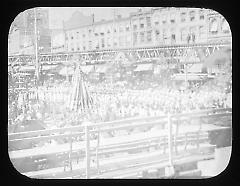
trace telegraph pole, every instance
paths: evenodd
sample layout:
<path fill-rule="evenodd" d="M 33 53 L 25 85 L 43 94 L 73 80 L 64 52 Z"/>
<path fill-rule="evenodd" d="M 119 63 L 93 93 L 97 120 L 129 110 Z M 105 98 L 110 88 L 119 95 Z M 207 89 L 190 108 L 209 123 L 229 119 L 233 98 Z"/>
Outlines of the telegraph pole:
<path fill-rule="evenodd" d="M 39 78 L 39 68 L 38 53 L 38 35 L 37 31 L 38 33 L 37 28 L 37 8 L 34 8 L 34 30 L 35 46 L 35 73 L 37 82 L 38 84 Z"/>

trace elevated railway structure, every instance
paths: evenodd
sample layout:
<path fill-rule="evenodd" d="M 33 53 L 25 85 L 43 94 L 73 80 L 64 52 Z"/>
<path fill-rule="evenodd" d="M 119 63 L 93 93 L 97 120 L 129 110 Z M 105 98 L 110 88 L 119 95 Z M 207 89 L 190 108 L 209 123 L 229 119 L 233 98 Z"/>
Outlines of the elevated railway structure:
<path fill-rule="evenodd" d="M 65 128 L 61 128 L 17 133 L 11 133 L 8 135 L 9 145 L 9 156 L 14 167 L 18 171 L 22 174 L 32 178 L 44 178 L 42 179 L 61 178 L 158 178 L 201 177 L 201 171 L 198 167 L 198 162 L 215 158 L 214 152 L 218 145 L 212 138 L 212 134 L 221 131 L 231 131 L 232 119 L 232 108 L 225 109 L 212 109 L 187 113 L 154 117 L 136 118 L 132 118 L 101 123 L 87 124 Z M 53 142 L 46 146 L 38 146 L 40 143 L 49 142 Z M 231 135 L 228 135 L 229 141 L 229 146 L 231 146 Z M 24 147 L 22 144 L 29 145 Z"/>
<path fill-rule="evenodd" d="M 74 52 L 56 53 L 44 54 L 40 54 L 38 58 L 40 64 L 47 65 L 52 65 L 62 63 L 67 64 L 74 60 L 78 61 L 84 65 L 87 64 L 99 64 L 107 62 L 114 62 L 115 58 L 120 54 L 118 53 L 123 53 L 135 62 L 139 62 L 155 60 L 170 60 L 170 62 L 174 62 L 191 63 L 201 62 L 201 57 L 205 57 L 209 55 L 215 51 L 225 47 L 231 47 L 231 42 L 226 43 L 205 43 L 199 44 L 177 45 L 161 46 L 157 47 L 133 48 L 115 49 L 111 50 L 100 50 L 94 51 Z M 8 56 L 8 65 L 13 67 L 20 65 L 26 65 L 31 66 L 35 65 L 35 55 L 16 55 L 14 56 Z"/>

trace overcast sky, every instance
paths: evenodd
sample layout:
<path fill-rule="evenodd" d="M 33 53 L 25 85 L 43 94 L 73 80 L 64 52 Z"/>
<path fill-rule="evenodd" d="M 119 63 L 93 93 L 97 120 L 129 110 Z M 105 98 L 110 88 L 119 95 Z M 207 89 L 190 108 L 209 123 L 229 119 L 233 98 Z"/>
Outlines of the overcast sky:
<path fill-rule="evenodd" d="M 102 8 L 98 7 L 94 8 L 86 8 L 88 7 L 81 8 L 73 7 L 75 8 L 70 7 L 62 8 L 64 7 L 59 8 L 53 7 L 55 8 L 48 8 L 49 10 L 49 20 L 50 28 L 60 28 L 62 27 L 62 23 L 63 19 L 65 21 L 69 19 L 74 12 L 78 10 L 79 11 L 83 13 L 85 15 L 90 15 L 94 13 L 95 15 L 95 21 L 98 21 L 102 19 L 112 19 L 113 17 L 113 8 L 108 7 L 106 8 Z M 115 11 L 116 9 L 116 14 L 120 14 L 124 17 L 126 17 L 128 16 L 130 12 L 136 12 L 138 8 L 137 7 L 125 8 L 124 7 L 118 8 L 114 7 Z"/>

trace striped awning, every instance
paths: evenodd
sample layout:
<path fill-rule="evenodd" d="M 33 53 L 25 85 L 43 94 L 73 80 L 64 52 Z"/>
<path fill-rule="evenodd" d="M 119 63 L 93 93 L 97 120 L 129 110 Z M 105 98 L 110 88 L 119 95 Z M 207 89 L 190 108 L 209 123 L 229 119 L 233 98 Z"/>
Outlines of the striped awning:
<path fill-rule="evenodd" d="M 74 69 L 72 67 L 68 67 L 66 66 L 62 68 L 59 72 L 60 75 L 73 75 L 74 73 Z"/>
<path fill-rule="evenodd" d="M 80 68 L 82 72 L 87 74 L 93 71 L 94 67 L 93 65 L 87 65 L 83 66 L 80 66 Z"/>
<path fill-rule="evenodd" d="M 53 69 L 57 67 L 57 65 L 44 65 L 43 67 L 42 65 L 42 70 L 49 70 Z"/>
<path fill-rule="evenodd" d="M 153 68 L 153 64 L 140 64 L 138 66 L 137 64 L 137 68 L 133 71 L 151 71 Z"/>
<path fill-rule="evenodd" d="M 30 71 L 34 71 L 35 70 L 35 66 L 21 66 L 19 69 L 19 71 L 25 72 Z"/>
<path fill-rule="evenodd" d="M 203 64 L 201 63 L 197 63 L 199 64 L 193 64 L 188 70 L 188 72 L 193 72 L 198 73 L 202 72 Z"/>
<path fill-rule="evenodd" d="M 97 68 L 95 72 L 100 73 L 106 73 L 107 71 L 110 67 L 111 66 L 104 65 L 101 65 L 97 66 Z"/>
<path fill-rule="evenodd" d="M 204 75 L 194 74 L 187 74 L 187 80 L 189 81 L 198 80 L 202 80 L 204 77 Z M 185 74 L 177 74 L 173 76 L 173 78 L 174 80 L 183 81 L 185 80 L 186 76 Z"/>

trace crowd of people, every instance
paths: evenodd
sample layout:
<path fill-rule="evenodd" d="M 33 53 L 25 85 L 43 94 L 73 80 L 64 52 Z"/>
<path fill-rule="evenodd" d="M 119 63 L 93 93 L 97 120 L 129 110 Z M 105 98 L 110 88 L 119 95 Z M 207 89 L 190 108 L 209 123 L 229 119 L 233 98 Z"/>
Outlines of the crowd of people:
<path fill-rule="evenodd" d="M 218 89 L 206 89 L 206 86 L 202 85 L 195 86 L 195 89 L 184 89 L 184 90 L 171 86 L 165 86 L 157 82 L 151 82 L 137 81 L 134 85 L 126 81 L 93 83 L 89 81 L 85 82 L 89 92 L 93 99 L 93 106 L 84 113 L 75 113 L 68 110 L 67 105 L 71 89 L 71 82 L 63 80 L 55 80 L 51 78 L 46 81 L 36 90 L 29 90 L 24 93 L 18 94 L 17 99 L 9 104 L 9 119 L 13 122 L 16 120 L 41 120 L 44 122 L 48 120 L 57 120 L 61 122 L 55 122 L 58 128 L 68 125 L 73 125 L 82 123 L 78 121 L 87 120 L 93 122 L 103 122 L 132 117 L 140 117 L 164 115 L 168 113 L 172 114 L 212 108 L 225 108 L 232 107 L 232 92 L 221 91 Z M 33 100 L 39 100 L 36 102 Z"/>
<path fill-rule="evenodd" d="M 110 93 L 111 88 L 104 85 L 100 89 L 101 91 L 93 93 L 94 103 L 94 107 L 92 115 L 97 115 L 97 118 L 102 121 L 108 121 L 122 118 L 140 116 L 154 116 L 163 115 L 169 113 L 173 114 L 175 113 L 190 112 L 195 110 L 199 110 L 213 108 L 226 108 L 231 107 L 231 93 L 220 92 L 215 90 L 208 91 L 202 90 L 197 91 L 187 90 L 182 91 L 180 90 L 164 87 L 159 87 L 151 88 L 144 90 L 140 90 L 126 89 L 125 87 L 119 88 L 114 91 L 114 88 Z M 110 92 L 106 94 L 107 90 Z"/>

